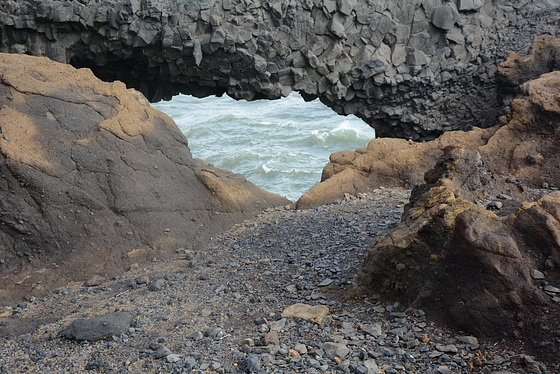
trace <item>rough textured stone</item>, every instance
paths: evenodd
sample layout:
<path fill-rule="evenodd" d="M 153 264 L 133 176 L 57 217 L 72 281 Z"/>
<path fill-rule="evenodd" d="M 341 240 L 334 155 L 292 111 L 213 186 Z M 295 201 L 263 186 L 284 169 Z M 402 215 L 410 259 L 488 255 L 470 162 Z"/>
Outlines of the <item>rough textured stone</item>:
<path fill-rule="evenodd" d="M 554 341 L 557 330 L 549 327 L 557 326 L 560 307 L 554 302 L 555 290 L 560 282 L 560 269 L 545 265 L 560 262 L 560 194 L 557 190 L 541 197 L 525 187 L 540 187 L 545 179 L 549 186 L 560 186 L 558 150 L 560 146 L 560 72 L 555 71 L 524 83 L 518 89 L 522 95 L 513 100 L 493 135 L 476 147 L 466 144 L 446 147 L 435 167 L 424 175 L 425 183 L 415 188 L 395 231 L 378 239 L 378 244 L 367 252 L 360 283 L 368 291 L 399 299 L 405 306 L 422 307 L 430 315 L 475 335 L 516 340 L 522 338 L 530 350 L 543 356 L 558 357 L 558 346 L 541 342 Z M 499 68 L 507 70 L 511 65 L 519 72 L 532 70 L 533 58 L 518 58 L 514 55 Z M 481 201 L 501 193 L 513 198 L 503 200 L 503 208 L 498 211 L 485 210 Z M 536 42 L 535 53 L 543 46 L 542 41 L 550 39 L 549 47 L 557 44 L 557 40 L 546 37 Z M 535 269 L 547 269 L 546 284 L 539 280 Z M 543 154 L 535 160 L 526 155 Z M 555 61 L 556 53 L 548 53 L 549 58 Z"/>
<path fill-rule="evenodd" d="M 108 338 L 112 336 L 127 332 L 135 317 L 134 313 L 124 312 L 119 312 L 88 319 L 79 319 L 74 321 L 66 328 L 61 333 L 61 335 L 69 339 L 95 341 Z"/>
<path fill-rule="evenodd" d="M 448 5 L 444 5 L 435 9 L 435 10 L 432 16 L 432 22 L 435 26 L 444 30 L 450 30 L 454 26 L 455 22 L 455 15 L 453 9 Z"/>
<path fill-rule="evenodd" d="M 486 2 L 478 0 L 440 1 L 412 0 L 398 2 L 379 0 L 365 2 L 321 0 L 313 1 L 274 2 L 259 0 L 233 5 L 230 1 L 182 2 L 166 0 L 98 0 L 85 2 L 66 0 L 41 2 L 41 6 L 30 0 L 0 1 L 1 51 L 44 56 L 79 67 L 90 67 L 99 78 L 110 81 L 118 79 L 139 90 L 151 101 L 165 100 L 180 92 L 201 96 L 228 94 L 237 99 L 277 99 L 296 89 L 307 99 L 317 98 L 340 114 L 355 114 L 376 129 L 378 136 L 393 136 L 417 140 L 433 138 L 445 131 L 492 126 L 498 115 L 494 73 L 506 50 L 526 53 L 534 36 L 544 34 L 558 35 L 559 12 L 548 0 L 531 0 L 511 6 L 509 0 Z M 411 57 L 403 61 L 403 45 L 413 49 Z"/>
<path fill-rule="evenodd" d="M 370 292 L 381 293 L 386 297 L 397 298 L 407 306 L 424 308 L 431 316 L 444 320 L 459 329 L 478 335 L 514 339 L 521 337 L 529 344 L 554 338 L 549 326 L 556 324 L 559 308 L 531 277 L 531 269 L 543 265 L 546 259 L 560 260 L 560 199 L 553 195 L 544 196 L 536 202 L 524 202 L 512 214 L 501 217 L 472 202 L 489 191 L 503 187 L 505 183 L 502 178 L 488 179 L 487 168 L 475 149 L 448 147 L 441 163 L 426 175 L 426 183 L 413 190 L 410 203 L 405 208 L 401 223 L 393 233 L 381 238 L 376 246 L 368 250 L 360 283 Z M 551 272 L 548 277 L 555 283 L 560 280 L 560 274 Z M 537 343 L 534 349 L 554 351 L 554 347 L 543 348 Z M 545 310 L 556 310 L 549 315 Z"/>
<path fill-rule="evenodd" d="M 97 273 L 116 271 L 132 263 L 175 255 L 176 248 L 203 244 L 212 236 L 268 207 L 286 205 L 289 201 L 259 189 L 241 176 L 209 166 L 191 156 L 185 137 L 169 117 L 151 107 L 139 91 L 127 90 L 121 82 L 109 83 L 100 82 L 88 69 L 78 69 L 43 58 L 1 53 L 0 58 L 0 251 L 0 303 L 10 303 L 11 295 L 24 296 L 28 291 L 38 296 L 57 284 L 64 284 L 68 279 L 79 280 Z"/>
<path fill-rule="evenodd" d="M 413 190 L 411 201 L 405 208 L 401 223 L 394 232 L 379 240 L 378 245 L 368 251 L 362 277 L 363 285 L 373 291 L 399 297 L 405 304 L 423 308 L 458 328 L 478 335 L 516 339 L 522 336 L 533 348 L 552 356 L 558 354 L 553 346 L 541 346 L 538 342 L 553 338 L 549 327 L 557 323 L 558 309 L 546 287 L 540 290 L 532 274 L 536 268 L 544 268 L 547 260 L 560 261 L 560 200 L 556 191 L 534 202 L 518 202 L 499 216 L 476 203 L 488 195 L 492 196 L 512 185 L 518 190 L 513 192 L 517 198 L 527 198 L 527 193 L 518 179 L 505 178 L 503 156 L 509 150 L 519 150 L 525 154 L 524 144 L 537 143 L 534 134 L 549 133 L 539 145 L 546 159 L 531 175 L 546 175 L 556 186 L 560 181 L 560 174 L 545 162 L 557 162 L 559 115 L 560 111 L 559 72 L 552 72 L 522 85 L 525 96 L 512 102 L 510 113 L 501 119 L 506 123 L 485 145 L 477 148 L 448 147 L 434 169 L 425 174 L 426 183 Z M 514 152 L 508 170 L 523 175 L 522 181 L 529 181 L 526 158 L 517 163 Z M 559 271 L 549 271 L 546 279 L 553 284 L 560 282 Z M 557 311 L 549 314 L 550 309 Z"/>
<path fill-rule="evenodd" d="M 312 306 L 304 304 L 299 303 L 291 306 L 285 309 L 282 313 L 282 318 L 299 318 L 313 320 L 317 322 L 321 322 L 322 318 L 326 316 L 329 312 L 329 308 L 324 305 L 320 305 Z"/>
<path fill-rule="evenodd" d="M 556 123 L 560 108 L 555 98 L 558 73 L 553 73 L 523 84 L 528 79 L 535 79 L 539 75 L 560 67 L 557 58 L 560 53 L 560 39 L 544 36 L 535 39 L 532 55 L 523 57 L 513 54 L 498 69 L 500 85 L 499 89 L 505 102 L 510 104 L 505 115 L 500 118 L 496 126 L 486 129 L 474 128 L 469 132 L 451 131 L 430 142 L 416 143 L 400 139 L 373 139 L 366 148 L 361 148 L 352 153 L 348 151 L 334 153 L 323 171 L 321 182 L 313 187 L 298 200 L 298 207 L 303 208 L 329 203 L 343 198 L 345 193 L 355 195 L 381 186 L 411 188 L 423 182 L 424 173 L 433 166 L 442 154 L 445 147 L 460 144 L 467 148 L 477 148 L 492 173 L 520 179 L 525 186 L 539 189 L 544 183 L 552 187 L 560 187 L 560 177 L 558 147 L 559 137 Z M 508 184 L 494 196 L 502 194 L 520 197 L 521 190 L 514 184 Z M 512 101 L 513 95 L 521 95 L 525 97 Z"/>

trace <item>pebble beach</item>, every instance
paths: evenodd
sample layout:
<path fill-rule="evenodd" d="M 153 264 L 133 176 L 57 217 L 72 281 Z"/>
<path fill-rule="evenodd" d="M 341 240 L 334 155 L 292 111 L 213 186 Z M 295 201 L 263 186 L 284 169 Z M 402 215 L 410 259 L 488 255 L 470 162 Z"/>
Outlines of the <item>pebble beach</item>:
<path fill-rule="evenodd" d="M 131 267 L 129 271 L 111 279 L 95 277 L 83 283 L 72 283 L 41 298 L 35 298 L 2 311 L 0 350 L 0 373 L 307 373 L 540 373 L 556 371 L 523 354 L 523 347 L 491 342 L 436 324 L 421 310 L 403 308 L 398 303 L 351 293 L 366 248 L 374 244 L 377 236 L 387 233 L 398 220 L 410 194 L 406 190 L 379 189 L 326 206 L 299 211 L 290 206 L 271 209 L 217 237 L 205 248 L 177 248 L 175 258 Z"/>

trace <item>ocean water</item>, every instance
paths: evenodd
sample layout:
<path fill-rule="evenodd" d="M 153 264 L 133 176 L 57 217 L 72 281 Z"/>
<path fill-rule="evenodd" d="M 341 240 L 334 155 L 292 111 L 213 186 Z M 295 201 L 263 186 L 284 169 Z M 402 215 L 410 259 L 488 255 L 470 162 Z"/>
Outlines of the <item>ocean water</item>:
<path fill-rule="evenodd" d="M 373 129 L 355 116 L 340 116 L 319 101 L 306 102 L 296 93 L 292 93 L 289 97 L 278 100 L 268 101 L 263 100 L 248 102 L 234 100 L 226 96 L 200 99 L 184 95 L 175 96 L 171 101 L 153 104 L 154 107 L 172 117 L 189 142 L 189 147 L 194 157 L 203 159 L 206 163 L 243 175 L 257 186 L 295 201 L 320 180 L 322 170 L 329 161 L 330 154 L 343 150 L 354 150 L 360 147 L 365 147 L 375 134 Z"/>

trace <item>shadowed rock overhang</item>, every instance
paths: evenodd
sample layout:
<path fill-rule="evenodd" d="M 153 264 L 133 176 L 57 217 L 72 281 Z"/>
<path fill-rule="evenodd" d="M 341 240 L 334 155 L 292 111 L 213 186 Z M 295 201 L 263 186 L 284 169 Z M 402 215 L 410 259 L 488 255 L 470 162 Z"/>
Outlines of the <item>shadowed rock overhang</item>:
<path fill-rule="evenodd" d="M 549 0 L 517 1 L 453 0 L 345 1 L 323 0 L 286 1 L 248 0 L 201 1 L 145 0 L 44 1 L 16 0 L 0 2 L 0 51 L 44 56 L 79 67 L 88 67 L 104 81 L 120 80 L 144 93 L 151 102 L 169 98 L 179 93 L 202 96 L 227 94 L 236 99 L 278 99 L 298 90 L 306 100 L 318 98 L 339 114 L 355 114 L 376 129 L 377 135 L 410 138 L 416 140 L 429 139 L 449 130 L 468 129 L 474 126 L 486 127 L 495 124 L 499 108 L 494 75 L 507 50 L 526 54 L 535 35 L 559 33 L 560 7 Z"/>

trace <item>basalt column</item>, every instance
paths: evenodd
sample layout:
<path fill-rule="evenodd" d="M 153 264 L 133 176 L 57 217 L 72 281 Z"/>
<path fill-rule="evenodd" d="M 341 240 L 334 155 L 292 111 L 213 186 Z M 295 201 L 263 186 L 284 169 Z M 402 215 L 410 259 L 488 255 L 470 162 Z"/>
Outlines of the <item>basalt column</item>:
<path fill-rule="evenodd" d="M 336 1 L 332 0 L 276 1 L 268 0 L 210 1 L 132 0 L 54 1 L 13 0 L 0 2 L 0 51 L 44 56 L 79 67 L 89 67 L 103 80 L 122 80 L 130 87 L 138 88 L 152 101 L 167 99 L 180 92 L 200 96 L 227 94 L 238 99 L 277 99 L 297 90 L 307 99 L 317 98 L 340 114 L 355 114 L 376 129 L 378 135 L 410 138 L 416 140 L 433 138 L 444 131 L 494 125 L 499 106 L 495 91 L 495 70 L 507 50 L 527 53 L 534 35 L 559 33 L 560 7 L 547 0 L 460 0 Z"/>

